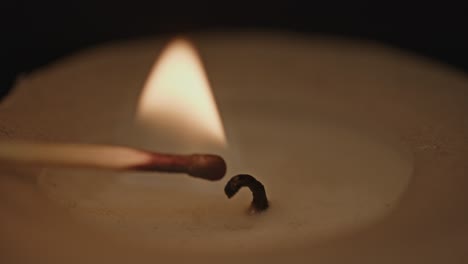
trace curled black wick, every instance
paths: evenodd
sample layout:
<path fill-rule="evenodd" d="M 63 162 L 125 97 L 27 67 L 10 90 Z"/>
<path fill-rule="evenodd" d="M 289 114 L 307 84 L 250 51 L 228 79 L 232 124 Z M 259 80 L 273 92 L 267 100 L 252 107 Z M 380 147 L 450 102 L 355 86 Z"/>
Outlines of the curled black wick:
<path fill-rule="evenodd" d="M 261 212 L 265 210 L 269 207 L 269 204 L 263 184 L 257 180 L 253 176 L 246 174 L 240 174 L 231 178 L 226 185 L 224 190 L 226 195 L 231 198 L 238 192 L 240 188 L 244 187 L 248 187 L 251 191 L 253 196 L 253 200 L 250 208 L 250 212 L 255 213 Z"/>

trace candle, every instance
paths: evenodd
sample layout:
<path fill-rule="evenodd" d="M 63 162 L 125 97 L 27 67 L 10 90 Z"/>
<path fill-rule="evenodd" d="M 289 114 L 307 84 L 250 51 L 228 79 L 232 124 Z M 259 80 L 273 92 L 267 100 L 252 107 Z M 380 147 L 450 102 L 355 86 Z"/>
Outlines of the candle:
<path fill-rule="evenodd" d="M 101 46 L 64 59 L 19 80 L 11 95 L 0 106 L 0 134 L 2 139 L 23 139 L 85 143 L 119 144 L 165 152 L 206 152 L 223 155 L 228 165 L 227 177 L 221 182 L 209 182 L 189 178 L 141 173 L 122 173 L 60 169 L 37 170 L 19 167 L 2 167 L 2 217 L 0 224 L 5 259 L 14 262 L 68 260 L 72 258 L 85 261 L 193 262 L 280 263 L 284 262 L 351 263 L 397 262 L 402 263 L 429 263 L 449 259 L 457 260 L 464 256 L 466 239 L 466 156 L 468 151 L 466 118 L 467 78 L 454 71 L 422 59 L 374 45 L 334 40 L 305 39 L 295 36 L 214 34 L 194 36 L 193 41 L 201 52 L 208 78 L 193 79 L 202 84 L 210 81 L 229 141 L 225 145 L 224 130 L 216 113 L 211 112 L 207 121 L 167 124 L 160 121 L 153 125 L 146 117 L 135 127 L 134 115 L 142 112 L 140 96 L 155 58 L 159 56 L 165 46 L 161 40 L 146 40 Z M 225 197 L 224 188 L 230 177 L 238 174 L 251 174 L 264 184 L 270 201 L 268 210 L 260 214 L 245 214 L 253 196 L 243 188 L 232 200 Z M 215 100 L 206 99 L 212 112 Z"/>

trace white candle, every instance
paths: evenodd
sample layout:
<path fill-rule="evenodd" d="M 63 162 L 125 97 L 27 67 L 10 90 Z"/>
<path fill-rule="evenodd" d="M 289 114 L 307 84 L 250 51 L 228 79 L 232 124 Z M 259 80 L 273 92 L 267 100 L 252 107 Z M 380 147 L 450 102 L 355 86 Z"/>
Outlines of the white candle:
<path fill-rule="evenodd" d="M 150 177 L 144 174 L 118 174 L 93 171 L 3 169 L 0 179 L 4 204 L 0 206 L 3 216 L 0 221 L 5 258 L 13 260 L 48 260 L 76 256 L 89 261 L 102 260 L 180 262 L 188 259 L 196 263 L 217 258 L 243 263 L 270 262 L 373 263 L 397 260 L 400 264 L 463 257 L 466 240 L 466 170 L 467 141 L 466 106 L 468 81 L 458 73 L 423 60 L 373 45 L 287 36 L 249 35 L 197 35 L 193 40 L 200 50 L 230 141 L 228 151 L 211 145 L 204 149 L 224 154 L 228 161 L 228 176 L 223 182 L 209 183 L 186 178 Z M 149 135 L 130 129 L 140 93 L 152 64 L 164 45 L 158 39 L 99 47 L 62 60 L 19 81 L 12 94 L 0 107 L 0 134 L 1 138 L 54 139 L 90 143 L 122 144 L 164 151 L 185 148 L 174 141 L 158 141 L 159 134 Z M 238 173 L 250 173 L 264 183 L 271 200 L 271 207 L 266 213 L 252 216 L 244 214 L 252 196 L 245 190 L 229 201 L 222 191 L 228 177 Z"/>

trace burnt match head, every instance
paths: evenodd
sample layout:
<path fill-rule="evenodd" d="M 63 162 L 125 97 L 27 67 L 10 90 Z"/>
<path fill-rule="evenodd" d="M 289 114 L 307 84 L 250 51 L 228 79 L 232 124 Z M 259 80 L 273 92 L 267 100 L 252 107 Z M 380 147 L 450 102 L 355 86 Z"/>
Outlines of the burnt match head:
<path fill-rule="evenodd" d="M 190 161 L 187 173 L 192 176 L 205 179 L 214 181 L 219 180 L 223 178 L 226 172 L 226 164 L 223 158 L 219 156 L 215 155 L 205 154 L 194 154 L 190 156 Z"/>
<path fill-rule="evenodd" d="M 246 174 L 240 174 L 231 178 L 226 185 L 224 191 L 228 198 L 232 198 L 239 190 L 239 189 L 243 187 L 247 187 L 252 191 L 253 199 L 250 208 L 250 213 L 255 213 L 260 212 L 266 210 L 269 206 L 269 204 L 263 184 L 257 180 L 253 176 Z"/>

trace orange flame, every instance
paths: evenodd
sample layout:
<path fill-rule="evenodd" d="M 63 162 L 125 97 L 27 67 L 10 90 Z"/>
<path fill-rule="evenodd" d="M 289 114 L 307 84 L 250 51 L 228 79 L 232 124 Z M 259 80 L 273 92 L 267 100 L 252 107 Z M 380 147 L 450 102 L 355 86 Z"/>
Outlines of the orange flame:
<path fill-rule="evenodd" d="M 176 39 L 167 46 L 153 68 L 147 80 L 142 93 L 137 111 L 137 119 L 145 124 L 149 124 L 160 121 L 181 124 L 186 129 L 196 131 L 204 136 L 216 141 L 220 145 L 226 145 L 226 138 L 222 122 L 205 72 L 201 61 L 194 47 L 188 41 L 181 39 Z"/>

